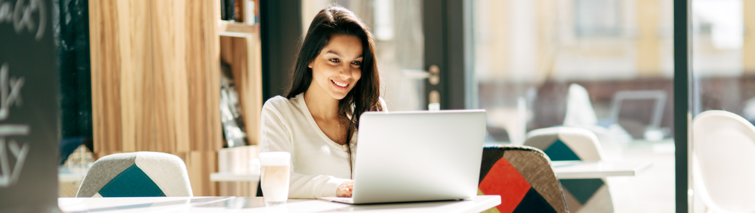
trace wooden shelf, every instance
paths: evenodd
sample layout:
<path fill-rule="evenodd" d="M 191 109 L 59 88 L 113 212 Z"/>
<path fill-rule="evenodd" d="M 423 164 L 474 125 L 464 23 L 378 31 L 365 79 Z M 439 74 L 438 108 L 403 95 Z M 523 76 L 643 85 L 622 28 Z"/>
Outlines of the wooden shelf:
<path fill-rule="evenodd" d="M 220 60 L 230 65 L 237 91 L 248 140 L 251 146 L 224 148 L 218 152 L 218 172 L 210 174 L 210 180 L 219 185 L 219 195 L 224 196 L 255 197 L 259 178 L 259 170 L 253 174 L 239 175 L 232 172 L 236 165 L 240 163 L 242 167 L 248 167 L 248 159 L 257 158 L 258 151 L 256 145 L 259 140 L 259 133 L 260 115 L 263 102 L 262 96 L 260 31 L 258 24 L 250 25 L 238 22 L 217 20 L 217 33 L 220 43 Z M 228 151 L 233 152 L 231 160 L 236 162 L 229 166 Z"/>
<path fill-rule="evenodd" d="M 259 117 L 263 103 L 262 94 L 260 43 L 259 25 L 248 25 L 236 22 L 221 21 L 217 21 L 218 33 L 220 44 L 220 60 L 231 65 L 235 83 L 239 97 L 240 105 L 246 128 L 247 135 L 250 145 L 257 145 L 259 138 Z"/>
<path fill-rule="evenodd" d="M 250 35 L 256 34 L 260 31 L 258 25 L 249 25 L 241 23 L 219 20 L 218 23 L 218 31 L 219 35 L 223 36 L 238 37 L 246 37 Z"/>

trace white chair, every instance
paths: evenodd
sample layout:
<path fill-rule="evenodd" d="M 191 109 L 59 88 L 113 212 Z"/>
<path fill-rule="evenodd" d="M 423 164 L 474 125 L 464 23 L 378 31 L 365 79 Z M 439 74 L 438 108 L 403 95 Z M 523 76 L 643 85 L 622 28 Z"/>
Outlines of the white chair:
<path fill-rule="evenodd" d="M 527 134 L 527 138 L 524 144 L 526 146 L 531 146 L 542 150 L 552 161 L 565 160 L 598 161 L 603 159 L 600 142 L 598 144 L 598 139 L 594 133 L 585 129 L 572 127 L 552 127 L 534 130 Z M 612 198 L 609 187 L 605 178 L 590 178 L 588 179 L 560 179 L 565 199 L 570 212 L 614 212 L 614 208 Z"/>
<path fill-rule="evenodd" d="M 603 159 L 601 151 L 601 145 L 599 144 L 597 136 L 592 132 L 585 129 L 573 127 L 550 127 L 533 130 L 529 132 L 526 137 L 527 138 L 524 145 L 530 146 L 544 150 L 546 150 L 552 146 L 557 140 L 560 141 L 570 149 L 579 159 L 561 159 L 561 157 L 551 158 L 551 160 L 571 160 L 594 161 L 598 161 Z"/>
<path fill-rule="evenodd" d="M 606 127 L 598 125 L 598 119 L 591 103 L 588 91 L 582 86 L 578 84 L 570 84 L 567 96 L 566 111 L 563 126 L 572 127 L 576 127 L 586 129 L 594 133 L 597 137 L 607 155 L 613 158 L 621 158 L 621 151 L 633 138 L 621 126 L 616 123 L 612 123 Z"/>
<path fill-rule="evenodd" d="M 709 210 L 717 212 L 755 212 L 755 162 L 755 127 L 743 118 L 730 112 L 715 110 L 699 113 L 693 120 L 693 179 L 696 189 L 694 195 L 699 195 Z"/>
<path fill-rule="evenodd" d="M 588 92 L 585 88 L 578 84 L 571 84 L 568 91 L 567 100 L 566 112 L 564 120 L 564 126 L 575 126 L 579 127 L 586 126 L 596 126 L 598 121 L 598 120 L 592 105 L 590 99 Z"/>
<path fill-rule="evenodd" d="M 76 197 L 157 197 L 161 196 L 176 197 L 191 197 L 193 195 L 186 167 L 182 159 L 172 154 L 155 152 L 132 152 L 128 153 L 123 153 L 107 155 L 97 160 L 92 166 L 83 180 Z"/>

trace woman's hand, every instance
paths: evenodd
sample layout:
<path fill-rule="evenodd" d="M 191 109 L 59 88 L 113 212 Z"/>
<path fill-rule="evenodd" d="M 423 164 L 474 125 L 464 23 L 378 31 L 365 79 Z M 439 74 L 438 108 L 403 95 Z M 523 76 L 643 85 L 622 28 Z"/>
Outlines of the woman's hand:
<path fill-rule="evenodd" d="M 348 180 L 340 185 L 337 189 L 336 194 L 339 197 L 350 197 L 352 196 L 354 181 L 352 180 Z"/>

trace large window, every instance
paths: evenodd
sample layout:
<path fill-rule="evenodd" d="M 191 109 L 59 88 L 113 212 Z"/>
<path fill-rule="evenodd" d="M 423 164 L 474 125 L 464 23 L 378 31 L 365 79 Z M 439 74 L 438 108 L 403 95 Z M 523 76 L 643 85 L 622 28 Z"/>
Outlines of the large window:
<path fill-rule="evenodd" d="M 692 64 L 690 112 L 694 115 L 689 127 L 692 133 L 690 140 L 692 145 L 691 162 L 692 185 L 694 189 L 693 212 L 705 212 L 709 210 L 720 212 L 753 212 L 755 206 L 746 204 L 753 200 L 741 191 L 753 189 L 750 180 L 755 174 L 751 169 L 743 169 L 755 164 L 755 147 L 752 126 L 755 121 L 755 32 L 755 15 L 750 11 L 755 11 L 755 1 L 745 0 L 691 0 L 691 19 L 692 27 L 690 33 L 692 39 L 691 58 Z"/>
<path fill-rule="evenodd" d="M 523 145 L 527 133 L 537 129 L 558 126 L 577 127 L 590 130 L 598 137 L 604 161 L 651 161 L 653 166 L 634 177 L 611 177 L 607 179 L 614 208 L 617 212 L 669 212 L 674 210 L 673 71 L 672 0 L 637 1 L 553 0 L 523 1 L 515 0 L 474 0 L 475 73 L 479 95 L 479 106 L 488 111 L 487 143 Z"/>
<path fill-rule="evenodd" d="M 692 165 L 699 152 L 729 147 L 724 141 L 747 141 L 747 134 L 731 133 L 729 139 L 719 139 L 700 145 L 704 140 L 694 140 L 694 124 L 700 114 L 712 110 L 726 111 L 751 127 L 755 120 L 755 15 L 755 0 L 691 0 L 689 11 L 690 30 L 678 39 L 690 35 L 690 52 L 678 51 L 676 57 L 690 55 L 689 99 L 675 97 L 674 88 L 686 88 L 674 79 L 675 63 L 686 63 L 675 60 L 674 49 L 684 50 L 684 44 L 674 45 L 674 23 L 683 25 L 686 20 L 674 20 L 674 14 L 684 14 L 683 0 L 473 0 L 472 5 L 472 70 L 474 78 L 461 85 L 443 87 L 449 90 L 464 90 L 472 83 L 476 101 L 466 106 L 486 109 L 488 116 L 486 143 L 522 145 L 528 133 L 534 130 L 558 126 L 575 127 L 589 130 L 597 136 L 604 161 L 645 161 L 653 163 L 650 168 L 633 177 L 607 177 L 614 209 L 618 212 L 671 212 L 675 210 L 675 201 L 685 202 L 675 182 L 684 184 L 685 177 L 675 177 L 675 169 L 681 175 L 688 171 L 693 189 L 686 194 L 693 195 L 692 210 L 698 212 L 717 209 L 714 203 L 717 195 L 732 201 L 735 197 L 725 197 L 732 192 L 700 189 L 708 176 L 719 175 L 710 165 L 717 169 L 744 166 L 739 172 L 725 177 L 755 177 L 747 163 L 755 161 L 749 158 L 755 150 L 755 146 L 730 149 L 746 153 L 719 158 L 706 165 Z M 376 37 L 380 69 L 384 84 L 383 94 L 391 110 L 426 109 L 425 80 L 413 78 L 415 71 L 428 68 L 423 63 L 425 40 L 437 35 L 426 35 L 421 30 L 434 20 L 422 20 L 422 0 L 313 0 L 302 2 L 302 16 L 305 30 L 316 12 L 331 3 L 337 3 L 352 10 L 367 23 Z M 691 146 L 690 150 L 675 150 L 675 119 L 685 119 L 686 115 L 674 118 L 674 100 L 688 101 L 691 118 L 688 128 L 692 134 L 688 141 L 677 141 L 679 147 Z M 714 179 L 721 183 L 736 183 L 735 179 Z M 689 168 L 684 167 L 688 162 L 682 157 L 689 154 Z M 442 38 L 454 39 L 445 31 Z M 448 69 L 441 72 L 466 72 Z M 675 162 L 675 155 L 682 156 Z"/>

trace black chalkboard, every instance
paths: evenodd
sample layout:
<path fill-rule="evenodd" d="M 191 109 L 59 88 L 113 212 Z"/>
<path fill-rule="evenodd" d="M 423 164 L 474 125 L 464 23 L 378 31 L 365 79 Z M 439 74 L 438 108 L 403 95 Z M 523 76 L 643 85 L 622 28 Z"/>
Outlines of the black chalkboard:
<path fill-rule="evenodd" d="M 52 29 L 52 2 L 48 0 L 0 0 L 0 212 L 49 212 L 57 210 L 58 184 L 57 170 L 58 146 L 60 130 L 55 53 Z"/>

